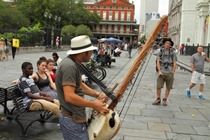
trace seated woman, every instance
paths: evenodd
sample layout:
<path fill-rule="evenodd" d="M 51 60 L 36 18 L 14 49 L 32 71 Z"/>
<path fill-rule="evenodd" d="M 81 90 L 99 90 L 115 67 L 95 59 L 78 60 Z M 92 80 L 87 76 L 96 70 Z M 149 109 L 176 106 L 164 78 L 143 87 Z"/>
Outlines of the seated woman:
<path fill-rule="evenodd" d="M 32 75 L 32 77 L 34 80 L 36 84 L 40 90 L 49 94 L 55 99 L 59 98 L 57 96 L 57 95 L 55 83 L 53 82 L 50 75 L 49 74 L 45 72 L 47 64 L 47 61 L 45 57 L 41 57 L 37 62 L 38 71 Z"/>
<path fill-rule="evenodd" d="M 114 56 L 117 57 L 119 56 L 120 58 L 120 55 L 122 52 L 121 48 L 118 46 L 114 51 Z"/>
<path fill-rule="evenodd" d="M 53 59 L 47 59 L 47 67 L 45 71 L 46 73 L 50 75 L 53 82 L 55 83 L 56 73 L 55 75 L 54 69 L 55 63 Z"/>

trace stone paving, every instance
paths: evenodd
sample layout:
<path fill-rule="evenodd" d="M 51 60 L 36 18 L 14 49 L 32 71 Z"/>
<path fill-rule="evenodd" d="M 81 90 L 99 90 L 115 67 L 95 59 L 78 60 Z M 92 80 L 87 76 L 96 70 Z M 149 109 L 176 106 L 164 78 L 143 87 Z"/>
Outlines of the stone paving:
<path fill-rule="evenodd" d="M 206 77 L 207 84 L 204 90 L 204 94 L 207 100 L 202 100 L 198 99 L 198 92 L 199 86 L 196 86 L 192 91 L 192 97 L 190 98 L 186 97 L 185 92 L 186 87 L 189 85 L 191 74 L 187 72 L 177 69 L 175 76 L 174 87 L 170 94 L 168 101 L 168 106 L 153 106 L 152 103 L 156 97 L 156 80 L 157 76 L 155 70 L 155 56 L 151 55 L 148 55 L 143 68 L 139 74 L 136 80 L 134 78 L 133 81 L 134 85 L 130 85 L 126 91 L 123 97 L 116 107 L 117 111 L 121 113 L 121 126 L 120 130 L 112 140 L 210 140 L 210 97 L 209 93 L 210 89 L 209 83 L 210 77 Z M 20 129 L 14 121 L 3 120 L 5 121 L 0 121 L 0 139 L 7 140 L 45 140 L 49 139 L 54 140 L 63 139 L 57 124 L 52 123 L 48 123 L 41 125 L 38 123 L 33 124 L 29 129 L 27 138 L 20 137 Z M 52 52 L 44 52 L 40 53 L 34 53 L 17 55 L 15 60 L 9 60 L 9 62 L 0 62 L 0 85 L 5 87 L 8 86 L 13 79 L 17 79 L 21 74 L 20 65 L 25 61 L 29 61 L 33 63 L 34 67 L 34 71 L 36 71 L 36 61 L 42 56 L 51 57 Z M 121 57 L 116 57 L 116 63 L 113 63 L 111 68 L 105 67 L 108 76 L 103 81 L 110 89 L 116 83 L 121 83 L 136 57 L 137 53 L 137 50 L 133 50 L 133 57 L 130 59 L 125 51 L 122 53 Z M 178 59 L 189 64 L 190 56 L 178 56 Z M 58 52 L 60 57 L 64 58 L 66 52 Z M 205 64 L 205 68 L 208 70 L 209 64 Z M 0 113 L 3 109 L 0 105 Z M 97 88 L 96 84 L 91 87 Z M 115 91 L 119 90 L 117 87 Z M 164 90 L 162 92 L 163 95 Z"/>

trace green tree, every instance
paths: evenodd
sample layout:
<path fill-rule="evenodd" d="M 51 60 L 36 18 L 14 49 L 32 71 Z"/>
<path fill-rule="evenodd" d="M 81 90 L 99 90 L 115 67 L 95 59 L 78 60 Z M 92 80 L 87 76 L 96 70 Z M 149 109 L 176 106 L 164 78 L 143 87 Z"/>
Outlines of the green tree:
<path fill-rule="evenodd" d="M 62 36 L 73 37 L 76 35 L 75 30 L 76 32 L 76 27 L 73 25 L 67 25 L 63 27 L 61 31 L 61 34 Z"/>
<path fill-rule="evenodd" d="M 69 10 L 68 1 L 64 0 L 16 0 L 16 2 L 18 9 L 22 11 L 30 20 L 31 24 L 35 24 L 39 22 L 44 26 L 48 23 L 49 24 L 55 26 L 59 23 L 57 22 L 59 21 L 55 20 L 55 16 L 59 17 L 63 20 L 67 19 L 67 13 Z M 50 20 L 49 17 L 44 17 L 44 13 L 46 12 L 52 14 L 52 18 Z"/>
<path fill-rule="evenodd" d="M 22 27 L 23 26 L 27 26 L 29 25 L 29 21 L 17 8 L 13 7 L 10 5 L 4 2 L 0 1 L 0 28 L 9 29 L 18 29 Z"/>
<path fill-rule="evenodd" d="M 41 34 L 42 36 L 45 32 L 46 31 L 42 30 L 40 23 L 37 24 L 32 27 L 23 27 L 17 32 L 21 33 L 19 35 L 19 39 L 20 39 L 22 44 L 29 44 L 27 45 L 33 44 L 40 45 L 41 40 L 42 40 L 40 36 Z"/>
<path fill-rule="evenodd" d="M 76 32 L 76 36 L 81 35 L 87 35 L 91 37 L 93 36 L 93 35 L 89 27 L 85 25 L 80 25 L 78 26 L 77 27 Z"/>
<path fill-rule="evenodd" d="M 47 23 L 51 25 L 52 26 L 58 26 L 58 24 L 62 26 L 70 24 L 77 25 L 83 24 L 89 26 L 94 23 L 99 23 L 101 19 L 96 13 L 89 13 L 85 6 L 81 0 L 79 2 L 75 2 L 75 0 L 16 0 L 17 8 L 23 12 L 27 18 L 28 17 L 30 20 L 31 24 L 35 24 L 39 22 L 44 26 Z M 45 12 L 52 14 L 52 18 L 51 19 L 43 17 Z M 57 16 L 61 17 L 61 22 L 59 23 L 55 20 L 55 16 Z"/>
<path fill-rule="evenodd" d="M 79 0 L 79 1 L 75 3 L 76 2 L 72 2 L 72 6 L 70 7 L 72 7 L 70 13 L 70 22 L 75 25 L 78 25 L 83 24 L 89 26 L 93 24 L 93 23 L 98 24 L 101 20 L 100 16 L 96 13 L 92 13 L 87 10 L 85 5 L 82 0 Z"/>

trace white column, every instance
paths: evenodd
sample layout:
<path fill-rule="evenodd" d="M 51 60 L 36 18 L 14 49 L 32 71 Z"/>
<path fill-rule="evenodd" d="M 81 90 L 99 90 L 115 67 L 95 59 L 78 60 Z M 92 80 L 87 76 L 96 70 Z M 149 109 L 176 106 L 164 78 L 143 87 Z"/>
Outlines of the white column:
<path fill-rule="evenodd" d="M 206 17 L 202 15 L 203 16 L 200 16 L 199 24 L 198 33 L 199 37 L 198 35 L 198 41 L 199 45 L 205 45 L 204 42 L 204 27 L 205 19 Z"/>

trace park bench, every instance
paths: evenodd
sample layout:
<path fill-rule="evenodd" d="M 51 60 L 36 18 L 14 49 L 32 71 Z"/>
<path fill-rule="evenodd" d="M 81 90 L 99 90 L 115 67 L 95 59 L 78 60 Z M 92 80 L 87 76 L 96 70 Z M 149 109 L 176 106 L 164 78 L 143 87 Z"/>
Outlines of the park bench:
<path fill-rule="evenodd" d="M 8 120 L 15 120 L 16 123 L 20 126 L 22 134 L 22 136 L 27 136 L 27 132 L 30 126 L 35 122 L 39 122 L 43 124 L 44 123 L 53 116 L 52 112 L 48 111 L 41 110 L 33 111 L 29 111 L 27 106 L 24 106 L 23 103 L 23 98 L 21 92 L 18 87 L 17 85 L 13 85 L 6 88 L 0 88 L 0 102 L 2 106 L 3 104 L 4 109 L 4 113 Z M 12 100 L 13 104 L 13 105 L 12 109 L 9 110 L 7 106 L 7 101 Z"/>

